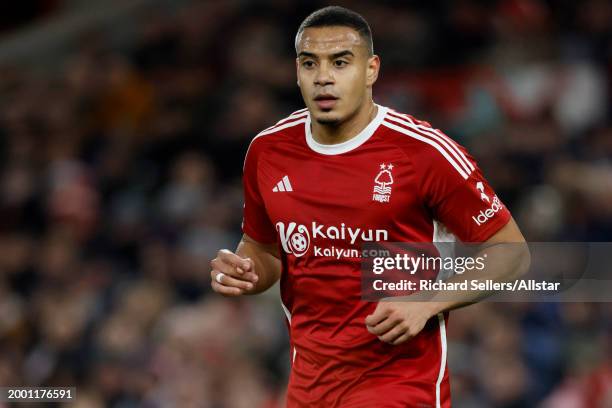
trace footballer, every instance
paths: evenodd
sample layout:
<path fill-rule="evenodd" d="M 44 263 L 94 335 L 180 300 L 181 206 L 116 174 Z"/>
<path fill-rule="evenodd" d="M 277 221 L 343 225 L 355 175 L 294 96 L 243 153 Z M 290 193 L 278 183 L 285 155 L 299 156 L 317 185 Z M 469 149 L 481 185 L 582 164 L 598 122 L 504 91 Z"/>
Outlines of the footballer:
<path fill-rule="evenodd" d="M 306 106 L 254 136 L 245 158 L 243 183 L 244 187 L 243 237 L 234 252 L 223 248 L 211 263 L 212 290 L 228 297 L 261 293 L 280 280 L 281 298 L 290 333 L 292 363 L 287 394 L 287 407 L 451 407 L 446 337 L 449 310 L 477 301 L 397 301 L 365 302 L 361 297 L 360 247 L 366 242 L 438 242 L 454 237 L 463 242 L 490 244 L 525 241 L 511 214 L 486 181 L 476 163 L 463 147 L 424 121 L 373 102 L 372 89 L 380 72 L 380 58 L 374 54 L 371 30 L 364 18 L 349 9 L 333 6 L 315 11 L 302 22 L 295 38 L 297 82 Z M 527 265 L 528 253 L 515 261 Z"/>

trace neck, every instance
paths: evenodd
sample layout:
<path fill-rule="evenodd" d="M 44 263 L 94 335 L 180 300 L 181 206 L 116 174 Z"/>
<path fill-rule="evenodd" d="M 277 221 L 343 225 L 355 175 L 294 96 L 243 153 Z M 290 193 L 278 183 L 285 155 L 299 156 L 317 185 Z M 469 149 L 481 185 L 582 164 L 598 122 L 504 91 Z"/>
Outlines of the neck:
<path fill-rule="evenodd" d="M 332 125 L 319 124 L 315 119 L 311 123 L 311 132 L 314 140 L 319 143 L 324 144 L 338 144 L 350 140 L 361 132 L 376 116 L 378 109 L 370 98 L 369 103 L 365 104 L 356 112 L 344 121 L 338 124 Z"/>

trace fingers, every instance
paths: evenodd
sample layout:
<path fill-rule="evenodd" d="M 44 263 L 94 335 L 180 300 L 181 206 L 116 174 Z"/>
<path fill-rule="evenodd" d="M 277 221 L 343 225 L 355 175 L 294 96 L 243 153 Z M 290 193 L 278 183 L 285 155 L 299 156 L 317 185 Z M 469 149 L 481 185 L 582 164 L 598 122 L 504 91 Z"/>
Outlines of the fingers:
<path fill-rule="evenodd" d="M 254 288 L 258 278 L 254 270 L 254 262 L 248 258 L 243 258 L 235 254 L 228 250 L 224 249 L 219 251 L 216 258 L 211 261 L 211 286 L 215 292 L 219 293 L 225 296 L 239 296 Z"/>
<path fill-rule="evenodd" d="M 394 345 L 400 344 L 410 339 L 418 334 L 423 328 L 428 318 L 428 314 L 419 309 L 414 309 L 419 304 L 411 303 L 391 303 L 380 302 L 373 313 L 366 317 L 365 321 L 367 330 L 384 342 Z"/>
<path fill-rule="evenodd" d="M 253 261 L 249 259 L 243 259 L 232 253 L 226 254 L 222 252 L 227 250 L 221 250 L 218 254 L 217 258 L 213 259 L 210 264 L 212 270 L 211 275 L 213 279 L 212 272 L 220 272 L 228 276 L 241 280 L 249 281 L 255 284 L 258 280 L 258 277 L 255 272 L 253 266 Z M 237 267 L 234 257 L 239 257 L 242 267 Z"/>
<path fill-rule="evenodd" d="M 387 318 L 390 312 L 391 312 L 385 304 L 381 302 L 379 302 L 376 307 L 375 312 L 367 316 L 365 320 L 366 325 L 374 327 L 375 326 Z"/>
<path fill-rule="evenodd" d="M 382 341 L 394 345 L 400 344 L 414 337 L 419 331 L 412 327 L 404 321 L 400 320 L 398 322 L 396 319 L 392 325 L 388 325 L 381 329 L 382 324 L 380 324 L 374 328 L 368 327 L 368 330 Z M 384 323 L 386 324 L 391 319 L 387 319 Z"/>
<path fill-rule="evenodd" d="M 400 336 L 392 342 L 390 343 L 393 345 L 398 345 L 403 343 L 415 336 L 410 334 L 410 332 L 407 332 Z"/>
<path fill-rule="evenodd" d="M 214 270 L 211 273 L 211 279 L 215 282 L 221 285 L 228 287 L 232 287 L 240 289 L 247 291 L 252 290 L 254 286 L 253 283 L 245 280 L 235 278 L 230 275 Z"/>
<path fill-rule="evenodd" d="M 221 260 L 224 263 L 232 265 L 234 268 L 238 269 L 240 274 L 247 272 L 251 270 L 253 265 L 253 261 L 249 258 L 243 258 L 236 254 L 226 249 L 221 249 L 218 253 L 217 259 Z"/>
<path fill-rule="evenodd" d="M 232 297 L 241 295 L 244 293 L 242 289 L 235 287 L 226 286 L 217 282 L 217 281 L 213 280 L 211 284 L 212 287 L 214 291 L 224 296 Z"/>
<path fill-rule="evenodd" d="M 386 333 L 390 330 L 394 328 L 401 320 L 397 318 L 392 318 L 394 317 L 390 316 L 378 324 L 374 326 L 366 325 L 369 332 L 377 336 L 380 336 Z"/>
<path fill-rule="evenodd" d="M 398 324 L 394 326 L 394 327 L 378 337 L 381 341 L 388 343 L 392 343 L 401 336 L 405 334 L 407 330 L 407 327 L 403 324 Z"/>

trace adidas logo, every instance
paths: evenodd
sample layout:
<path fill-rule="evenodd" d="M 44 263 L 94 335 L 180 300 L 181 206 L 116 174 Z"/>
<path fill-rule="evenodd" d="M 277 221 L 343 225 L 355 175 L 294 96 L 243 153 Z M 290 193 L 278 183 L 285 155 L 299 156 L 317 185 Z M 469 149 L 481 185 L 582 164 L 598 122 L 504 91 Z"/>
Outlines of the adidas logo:
<path fill-rule="evenodd" d="M 289 192 L 293 191 L 291 184 L 287 175 L 285 175 L 282 179 L 282 180 L 278 182 L 276 186 L 271 190 L 274 192 Z"/>

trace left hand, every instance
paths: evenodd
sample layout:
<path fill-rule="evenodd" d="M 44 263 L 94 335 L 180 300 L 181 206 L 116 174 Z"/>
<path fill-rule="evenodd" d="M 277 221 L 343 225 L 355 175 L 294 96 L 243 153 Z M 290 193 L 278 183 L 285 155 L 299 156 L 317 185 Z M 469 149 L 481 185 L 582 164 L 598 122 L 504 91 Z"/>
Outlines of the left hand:
<path fill-rule="evenodd" d="M 397 302 L 387 301 L 382 301 L 378 303 L 373 314 L 367 316 L 365 320 L 366 326 L 369 332 L 375 335 L 382 341 L 394 345 L 398 345 L 406 341 L 420 333 L 429 318 L 436 314 L 434 302 L 417 302 L 401 301 Z"/>

